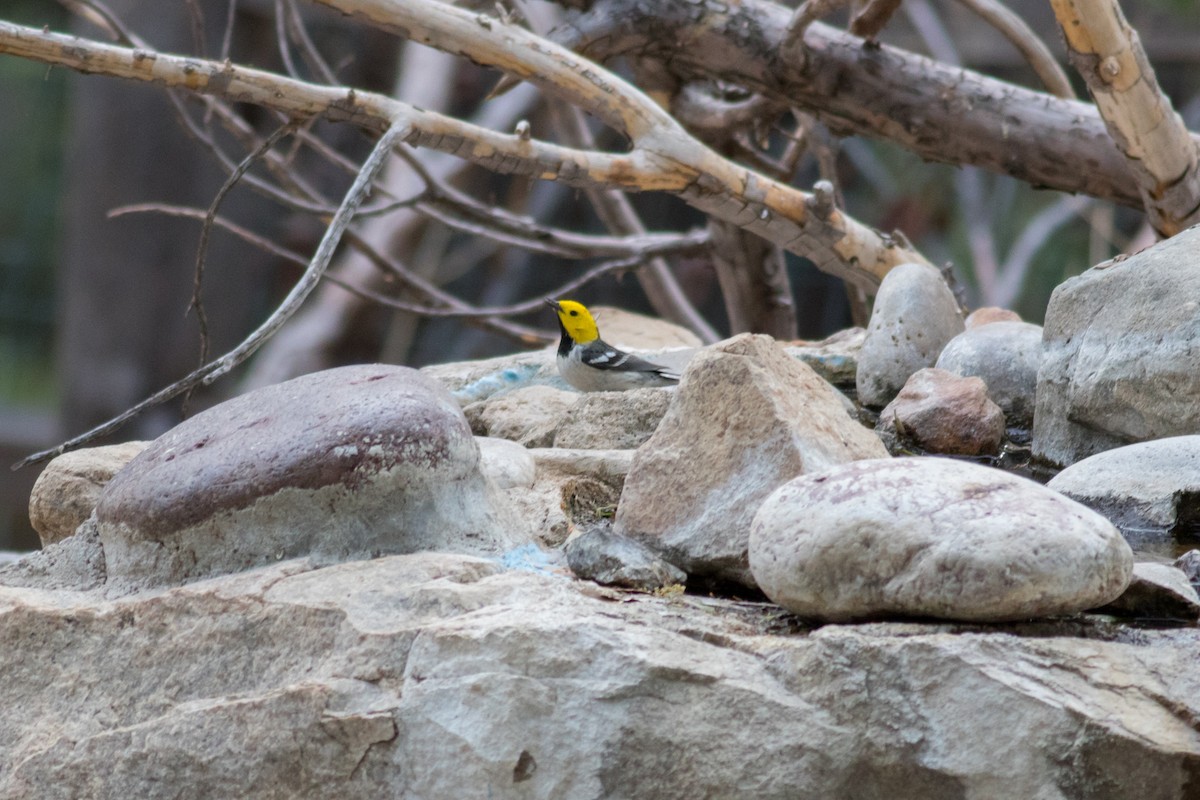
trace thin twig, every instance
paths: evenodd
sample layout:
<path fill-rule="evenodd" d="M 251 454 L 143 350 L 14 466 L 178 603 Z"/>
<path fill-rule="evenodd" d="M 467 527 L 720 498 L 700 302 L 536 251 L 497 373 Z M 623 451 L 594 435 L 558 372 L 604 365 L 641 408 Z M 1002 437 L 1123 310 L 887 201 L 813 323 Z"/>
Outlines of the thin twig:
<path fill-rule="evenodd" d="M 51 449 L 32 454 L 13 465 L 12 470 L 44 461 L 116 430 L 133 417 L 198 385 L 209 385 L 250 356 L 291 317 L 319 282 L 357 209 L 393 147 L 411 132 L 407 124 L 395 124 L 387 129 L 376 144 L 327 229 L 305 272 L 280 305 L 265 322 L 233 350 L 205 365 L 110 420 Z"/>

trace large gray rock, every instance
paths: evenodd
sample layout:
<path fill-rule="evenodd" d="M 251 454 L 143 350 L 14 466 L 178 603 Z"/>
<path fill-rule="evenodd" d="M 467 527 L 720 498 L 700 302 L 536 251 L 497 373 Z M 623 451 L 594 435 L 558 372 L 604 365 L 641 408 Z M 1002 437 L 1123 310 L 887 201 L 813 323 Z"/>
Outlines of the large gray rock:
<path fill-rule="evenodd" d="M 939 271 L 928 265 L 909 263 L 894 267 L 884 278 L 877 294 L 866 336 L 859 353 L 856 383 L 859 400 L 865 405 L 878 408 L 887 404 L 900 390 L 911 375 L 919 369 L 934 366 L 943 347 L 955 336 L 964 330 L 963 318 L 957 302 Z"/>
<path fill-rule="evenodd" d="M 1117 598 L 1129 583 L 1133 564 L 1132 552 L 1115 527 L 1098 514 L 1030 480 L 971 463 L 937 458 L 905 458 L 852 463 L 792 480 L 772 494 L 755 514 L 750 541 L 750 565 L 757 583 L 772 600 L 800 616 L 823 620 L 844 621 L 901 615 L 977 621 L 1013 620 L 1072 613 L 1101 605 Z"/>
<path fill-rule="evenodd" d="M 479 449 L 457 404 L 443 388 L 413 369 L 369 364 L 324 371 L 250 392 L 198 414 L 160 437 L 125 467 L 106 487 L 95 510 L 110 587 L 115 590 L 178 583 L 302 555 L 339 560 L 422 550 L 493 553 L 524 539 L 517 535 L 518 523 L 479 471 Z"/>
<path fill-rule="evenodd" d="M 466 556 L 425 553 L 313 568 L 301 560 L 111 602 L 81 593 L 0 589 L 0 708 L 0 796 L 46 800 L 204 797 L 265 798 L 635 798 L 919 798 L 925 799 L 1102 797 L 1106 800 L 1176 800 L 1187 795 L 1200 769 L 1199 630 L 1130 631 L 1089 621 L 979 628 L 923 624 L 830 625 L 810 633 L 770 606 L 703 597 L 630 595 L 549 574 L 502 571 L 496 563 Z"/>
<path fill-rule="evenodd" d="M 1038 374 L 1042 351 L 1042 327 L 1019 321 L 998 321 L 969 328 L 946 344 L 937 361 L 937 367 L 964 376 L 981 378 L 986 385 L 989 397 L 1003 410 L 1010 424 L 1028 426 L 1032 423 Z"/>
<path fill-rule="evenodd" d="M 1064 469 L 1047 483 L 1048 487 L 1096 510 L 1116 524 L 1131 543 L 1140 550 L 1169 556 L 1175 543 L 1174 534 L 1190 537 L 1200 531 L 1200 436 L 1180 436 L 1120 447 L 1091 456 Z"/>
<path fill-rule="evenodd" d="M 771 337 L 743 334 L 700 352 L 688 366 L 667 412 L 651 439 L 638 449 L 624 486 L 615 521 L 616 531 L 641 540 L 688 573 L 754 584 L 745 558 L 751 520 L 758 503 L 778 486 L 797 475 L 857 459 L 886 457 L 887 453 L 879 439 L 848 416 L 835 390 L 805 365 L 789 357 Z"/>
<path fill-rule="evenodd" d="M 1105 263 L 1063 283 L 1052 294 L 1045 317 L 1043 364 L 1039 372 L 1033 440 L 1034 455 L 1053 463 L 1065 466 L 1102 451 L 1140 441 L 1200 433 L 1200 313 L 1200 228 L 1194 227 L 1123 260 Z"/>
<path fill-rule="evenodd" d="M 84 449 L 63 454 L 52 460 L 39 476 L 32 489 L 29 504 L 29 518 L 44 547 L 71 536 L 92 513 L 102 491 L 115 474 L 147 446 L 148 442 L 134 441 L 119 444 Z"/>

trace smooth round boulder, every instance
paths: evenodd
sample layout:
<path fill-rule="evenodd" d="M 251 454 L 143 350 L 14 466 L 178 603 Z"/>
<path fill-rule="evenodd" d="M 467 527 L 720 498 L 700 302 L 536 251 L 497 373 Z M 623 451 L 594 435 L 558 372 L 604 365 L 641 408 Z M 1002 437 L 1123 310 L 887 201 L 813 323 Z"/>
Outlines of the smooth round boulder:
<path fill-rule="evenodd" d="M 1032 424 L 1038 371 L 1041 361 L 1042 327 L 1019 321 L 998 321 L 969 328 L 946 344 L 937 361 L 936 367 L 966 377 L 980 377 L 986 384 L 988 395 L 1003 411 L 1013 425 L 1028 426 Z"/>
<path fill-rule="evenodd" d="M 752 522 L 749 551 L 750 568 L 760 588 L 777 604 L 802 617 L 837 622 L 896 617 L 931 617 L 967 621 L 1007 621 L 1071 613 L 1103 605 L 1119 596 L 1132 578 L 1133 553 L 1116 528 L 1101 515 L 1029 480 L 968 462 L 936 458 L 903 458 L 854 462 L 789 481 L 764 501 Z"/>
<path fill-rule="evenodd" d="M 493 552 L 511 546 L 516 524 L 480 469 L 480 450 L 457 403 L 441 385 L 411 368 L 381 365 L 362 365 L 323 371 L 250 392 L 206 410 L 164 434 L 128 464 L 106 487 L 95 509 L 110 587 L 119 589 L 179 583 L 300 556 L 333 561 L 426 550 L 473 553 Z"/>

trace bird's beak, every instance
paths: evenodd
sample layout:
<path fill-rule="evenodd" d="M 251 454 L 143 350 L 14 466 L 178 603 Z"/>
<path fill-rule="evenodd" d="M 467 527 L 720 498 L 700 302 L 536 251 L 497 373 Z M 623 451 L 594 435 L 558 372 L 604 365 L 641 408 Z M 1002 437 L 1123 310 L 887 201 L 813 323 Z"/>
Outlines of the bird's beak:
<path fill-rule="evenodd" d="M 557 311 L 559 311 L 561 307 L 558 301 L 548 298 L 544 299 L 545 304 L 549 306 Z"/>

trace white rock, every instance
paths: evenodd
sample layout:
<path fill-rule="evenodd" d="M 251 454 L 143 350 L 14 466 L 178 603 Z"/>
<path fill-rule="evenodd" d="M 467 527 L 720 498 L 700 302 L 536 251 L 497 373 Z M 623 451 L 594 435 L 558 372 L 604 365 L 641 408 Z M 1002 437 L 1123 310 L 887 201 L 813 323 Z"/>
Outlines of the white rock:
<path fill-rule="evenodd" d="M 800 616 L 839 621 L 903 615 L 978 621 L 1012 620 L 1071 613 L 1101 605 L 1116 598 L 1129 583 L 1133 563 L 1132 552 L 1115 527 L 1100 515 L 1032 481 L 971 463 L 937 458 L 905 458 L 882 461 L 861 461 L 795 479 L 770 495 L 755 515 L 750 542 L 750 565 L 758 584 L 772 600 Z"/>
<path fill-rule="evenodd" d="M 480 450 L 480 470 L 492 482 L 495 487 L 502 490 L 517 487 L 532 487 L 536 473 L 536 464 L 533 457 L 526 448 L 517 443 L 504 439 L 485 437 L 475 437 Z"/>
<path fill-rule="evenodd" d="M 743 334 L 704 350 L 688 366 L 666 414 L 651 439 L 638 449 L 617 509 L 615 529 L 650 546 L 690 574 L 707 575 L 753 585 L 745 556 L 750 522 L 758 503 L 778 486 L 796 475 L 856 459 L 886 457 L 886 451 L 878 438 L 847 415 L 834 389 L 805 365 L 789 357 L 771 337 Z"/>
<path fill-rule="evenodd" d="M 964 322 L 957 302 L 939 271 L 928 265 L 909 263 L 896 266 L 884 277 L 876 298 L 866 336 L 859 353 L 856 383 L 859 400 L 865 405 L 878 408 L 887 404 L 900 390 L 911 375 L 919 369 L 934 366 L 943 347 L 956 335 L 964 331 Z"/>

